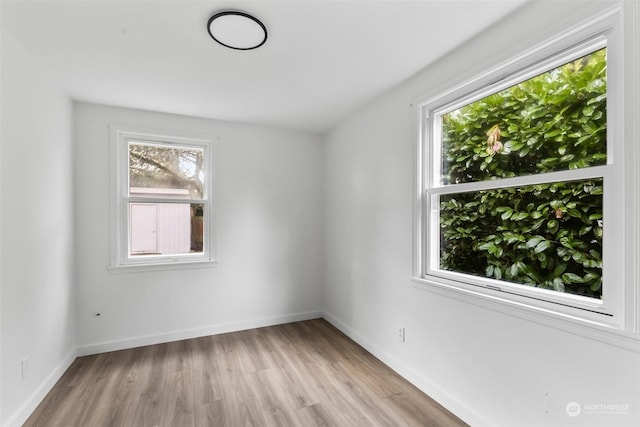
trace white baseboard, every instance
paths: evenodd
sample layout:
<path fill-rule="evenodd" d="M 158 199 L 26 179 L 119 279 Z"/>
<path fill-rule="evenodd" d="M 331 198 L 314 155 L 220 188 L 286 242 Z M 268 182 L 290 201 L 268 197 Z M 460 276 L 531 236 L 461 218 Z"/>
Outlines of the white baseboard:
<path fill-rule="evenodd" d="M 429 380 L 412 368 L 353 329 L 344 322 L 329 313 L 324 312 L 322 317 L 350 338 L 367 350 L 397 373 L 447 409 L 468 424 L 473 426 L 488 427 L 494 425 L 481 415 L 458 400 L 438 385 Z"/>
<path fill-rule="evenodd" d="M 5 423 L 3 427 L 19 427 L 25 422 L 45 397 L 74 361 L 77 356 L 77 352 L 76 348 L 72 348 L 69 352 L 58 365 L 45 379 L 29 397 Z"/>
<path fill-rule="evenodd" d="M 192 329 L 136 338 L 85 345 L 71 351 L 6 423 L 3 427 L 19 427 L 24 423 L 77 357 L 94 354 L 174 341 L 275 325 L 292 322 L 323 318 L 363 347 L 388 366 L 468 424 L 475 426 L 492 426 L 490 422 L 447 392 L 441 387 L 429 380 L 412 368 L 353 329 L 345 323 L 329 313 L 317 311 L 307 312 L 222 324 L 201 328 Z"/>
<path fill-rule="evenodd" d="M 47 377 L 42 383 L 23 404 L 6 422 L 2 427 L 19 427 L 25 422 L 77 357 L 143 346 L 224 333 L 277 325 L 279 324 L 322 318 L 322 312 L 318 311 L 297 313 L 223 324 L 206 327 L 122 340 L 87 345 L 73 348 L 63 360 Z"/>
<path fill-rule="evenodd" d="M 313 319 L 322 317 L 322 312 L 318 311 L 310 311 L 312 312 L 297 313 L 285 315 L 222 324 L 198 328 L 140 337 L 121 340 L 82 345 L 78 347 L 78 356 L 83 356 L 138 347 L 206 336 L 263 327 L 272 326 L 280 324 Z"/>

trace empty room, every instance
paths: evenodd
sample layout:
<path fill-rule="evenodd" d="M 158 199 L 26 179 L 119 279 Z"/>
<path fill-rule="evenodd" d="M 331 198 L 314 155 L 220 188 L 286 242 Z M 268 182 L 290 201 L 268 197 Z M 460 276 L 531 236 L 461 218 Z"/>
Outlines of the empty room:
<path fill-rule="evenodd" d="M 0 0 L 0 427 L 35 426 L 635 426 L 640 425 L 640 4 L 638 0 L 255 0 L 251 1 L 151 0 Z"/>

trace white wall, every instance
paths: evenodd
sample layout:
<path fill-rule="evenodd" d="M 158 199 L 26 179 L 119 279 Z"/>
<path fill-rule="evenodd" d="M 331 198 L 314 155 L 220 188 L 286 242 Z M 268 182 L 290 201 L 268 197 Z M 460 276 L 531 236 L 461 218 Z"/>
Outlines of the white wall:
<path fill-rule="evenodd" d="M 409 103 L 421 94 L 435 93 L 450 82 L 514 54 L 553 29 L 579 18 L 583 11 L 582 2 L 544 2 L 517 13 L 376 101 L 330 133 L 324 142 L 314 135 L 263 127 L 81 103 L 73 106 L 14 40 L 2 34 L 2 139 L 0 170 L 0 246 L 1 424 L 15 424 L 25 417 L 71 360 L 77 343 L 81 354 L 313 317 L 323 309 L 329 319 L 473 425 L 633 425 L 640 416 L 640 355 L 628 351 L 413 288 L 410 280 L 412 253 L 413 171 L 416 137 L 416 111 Z M 106 270 L 109 260 L 109 122 L 209 134 L 219 139 L 216 204 L 219 264 L 216 268 L 166 272 L 111 274 Z M 631 404 L 630 416 L 567 418 L 564 406 L 569 402 Z M 20 380 L 20 358 L 30 356 L 30 374 L 26 380 Z M 396 337 L 400 327 L 406 328 L 406 344 Z"/>
<path fill-rule="evenodd" d="M 509 17 L 374 102 L 331 132 L 326 140 L 325 209 L 326 261 L 324 297 L 327 318 L 472 425 L 503 426 L 640 425 L 640 355 L 633 352 L 415 288 L 412 284 L 412 225 L 415 152 L 417 136 L 417 111 L 409 104 L 422 95 L 433 94 L 525 49 L 531 42 L 538 41 L 584 16 L 586 9 L 584 2 L 543 2 L 529 6 Z M 581 415 L 571 419 L 564 408 L 571 401 L 587 404 L 630 404 L 628 415 Z M 398 328 L 406 327 L 406 344 L 398 339 Z M 424 40 L 426 49 L 438 40 Z M 639 20 L 637 16 L 627 16 L 627 22 Z M 625 37 L 637 37 L 631 31 Z"/>
<path fill-rule="evenodd" d="M 2 61 L 1 101 L 2 113 L 0 194 L 2 198 L 0 217 L 0 291 L 2 295 L 0 314 L 2 345 L 1 365 L 2 391 L 0 402 L 3 417 L 0 424 L 18 424 L 35 406 L 75 356 L 75 289 L 73 283 L 73 241 L 72 154 L 71 102 L 49 79 L 45 70 L 30 57 L 11 36 L 3 32 L 1 45 Z M 21 358 L 29 357 L 29 374 L 21 380 Z"/>
<path fill-rule="evenodd" d="M 81 103 L 74 105 L 75 140 L 76 262 L 78 297 L 78 342 L 81 354 L 319 316 L 321 303 L 322 267 L 321 217 L 322 213 L 321 139 L 314 135 L 264 127 Z M 109 260 L 109 126 L 114 123 L 209 135 L 218 140 L 215 206 L 217 222 L 217 242 L 219 262 L 217 268 L 172 271 L 114 274 L 106 270 Z"/>

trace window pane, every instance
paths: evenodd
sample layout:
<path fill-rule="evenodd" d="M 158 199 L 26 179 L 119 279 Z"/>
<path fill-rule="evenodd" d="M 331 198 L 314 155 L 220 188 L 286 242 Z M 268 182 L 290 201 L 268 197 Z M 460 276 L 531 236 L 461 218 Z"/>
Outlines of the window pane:
<path fill-rule="evenodd" d="M 131 202 L 129 206 L 129 256 L 154 255 L 173 255 L 203 252 L 204 229 L 203 224 L 204 204 L 168 203 L 145 203 Z"/>
<path fill-rule="evenodd" d="M 512 188 L 497 189 L 440 196 L 440 269 L 459 272 L 568 293 L 598 298 L 602 297 L 603 179 L 592 179 L 580 181 L 550 183 Z"/>
<path fill-rule="evenodd" d="M 199 198 L 203 198 L 204 167 L 204 149 L 166 146 L 130 142 L 129 147 L 129 188 L 130 196 L 141 197 Z"/>
<path fill-rule="evenodd" d="M 530 79 L 452 111 L 441 116 L 442 145 L 442 185 L 527 175 L 606 164 L 606 49 L 601 49 Z"/>

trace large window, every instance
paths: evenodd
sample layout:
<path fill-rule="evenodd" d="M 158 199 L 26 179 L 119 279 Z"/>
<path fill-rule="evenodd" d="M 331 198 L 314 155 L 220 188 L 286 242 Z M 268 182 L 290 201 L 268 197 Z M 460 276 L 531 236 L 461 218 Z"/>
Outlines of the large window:
<path fill-rule="evenodd" d="M 418 281 L 522 307 L 529 307 L 599 324 L 624 328 L 625 319 L 624 250 L 624 185 L 622 132 L 620 128 L 620 80 L 612 82 L 611 69 L 619 79 L 621 62 L 612 20 L 602 19 L 592 26 L 550 43 L 421 104 L 421 122 L 418 176 L 415 277 Z"/>
<path fill-rule="evenodd" d="M 211 203 L 211 158 L 212 142 L 204 139 L 168 136 L 160 133 L 130 130 L 115 126 L 112 130 L 113 158 L 113 211 L 114 233 L 112 255 L 112 267 L 192 264 L 213 261 L 213 243 Z"/>

